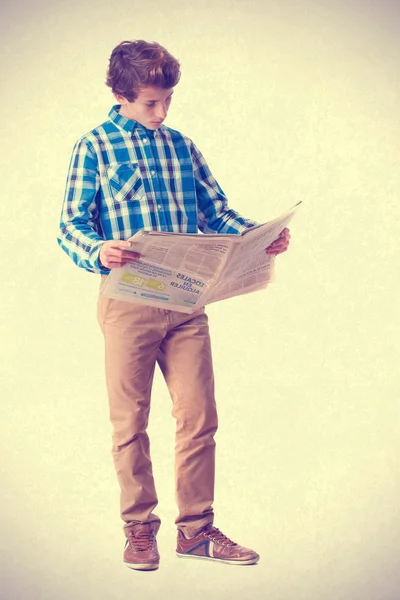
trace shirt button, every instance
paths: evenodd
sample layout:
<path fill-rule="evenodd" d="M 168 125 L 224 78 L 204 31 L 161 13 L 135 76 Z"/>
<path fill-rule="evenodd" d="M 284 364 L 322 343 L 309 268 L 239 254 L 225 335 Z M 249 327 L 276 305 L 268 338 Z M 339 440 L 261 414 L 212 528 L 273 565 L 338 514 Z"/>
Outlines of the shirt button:
<path fill-rule="evenodd" d="M 155 175 L 156 173 L 153 169 L 151 172 L 151 175 Z"/>
<path fill-rule="evenodd" d="M 142 139 L 143 143 L 147 143 L 148 139 L 147 141 L 147 138 L 144 138 Z"/>
<path fill-rule="evenodd" d="M 157 205 L 158 209 L 162 210 L 161 209 L 163 208 L 161 204 L 159 204 Z"/>

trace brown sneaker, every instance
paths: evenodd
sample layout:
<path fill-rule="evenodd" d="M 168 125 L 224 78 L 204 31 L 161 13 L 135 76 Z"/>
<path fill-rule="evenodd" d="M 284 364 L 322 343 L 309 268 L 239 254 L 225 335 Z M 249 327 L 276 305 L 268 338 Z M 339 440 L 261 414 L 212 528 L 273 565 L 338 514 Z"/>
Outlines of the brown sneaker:
<path fill-rule="evenodd" d="M 183 558 L 198 558 L 222 562 L 230 564 L 245 565 L 255 564 L 260 558 L 258 554 L 252 550 L 241 546 L 231 540 L 211 524 L 209 524 L 194 535 L 193 537 L 187 538 L 182 531 L 178 529 L 177 547 L 176 552 L 177 556 Z"/>
<path fill-rule="evenodd" d="M 156 534 L 149 523 L 139 523 L 132 525 L 128 532 L 123 557 L 125 565 L 130 568 L 138 570 L 153 570 L 158 569 L 160 557 L 157 549 Z"/>

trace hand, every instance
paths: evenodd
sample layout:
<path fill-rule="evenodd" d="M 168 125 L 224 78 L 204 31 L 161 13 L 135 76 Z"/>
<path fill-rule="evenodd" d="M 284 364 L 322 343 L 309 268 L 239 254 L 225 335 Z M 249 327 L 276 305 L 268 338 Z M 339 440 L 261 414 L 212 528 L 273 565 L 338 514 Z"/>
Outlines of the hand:
<path fill-rule="evenodd" d="M 265 250 L 267 254 L 271 254 L 276 255 L 284 252 L 288 249 L 290 237 L 291 237 L 289 229 L 287 227 L 281 231 L 278 238 L 268 246 Z"/>
<path fill-rule="evenodd" d="M 108 240 L 102 245 L 99 256 L 101 264 L 106 268 L 114 268 L 123 266 L 127 263 L 140 258 L 140 254 L 127 250 L 126 249 L 132 246 L 132 242 L 117 240 Z"/>

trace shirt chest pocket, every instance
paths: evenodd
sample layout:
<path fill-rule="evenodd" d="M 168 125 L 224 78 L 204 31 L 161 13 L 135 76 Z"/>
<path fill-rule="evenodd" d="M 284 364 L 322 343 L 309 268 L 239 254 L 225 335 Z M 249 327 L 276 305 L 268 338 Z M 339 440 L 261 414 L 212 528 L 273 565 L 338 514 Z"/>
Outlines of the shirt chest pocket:
<path fill-rule="evenodd" d="M 145 195 L 144 187 L 139 168 L 137 163 L 124 163 L 116 165 L 110 165 L 107 169 L 107 176 L 113 198 L 117 202 L 121 202 L 139 200 Z"/>

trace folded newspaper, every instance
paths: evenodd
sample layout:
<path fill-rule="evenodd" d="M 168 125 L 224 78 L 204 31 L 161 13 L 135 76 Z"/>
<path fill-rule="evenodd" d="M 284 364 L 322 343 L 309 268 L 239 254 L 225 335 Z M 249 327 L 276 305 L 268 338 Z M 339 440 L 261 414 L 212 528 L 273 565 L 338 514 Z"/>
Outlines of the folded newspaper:
<path fill-rule="evenodd" d="M 101 294 L 111 298 L 165 308 L 186 313 L 192 313 L 205 305 L 228 298 L 263 289 L 273 280 L 275 256 L 265 253 L 266 248 L 276 239 L 291 219 L 301 202 L 274 220 L 250 228 L 240 234 L 188 234 L 141 230 L 129 239 L 133 242 L 130 250 L 140 254 L 140 258 L 118 268 L 112 268 L 101 288 Z"/>

